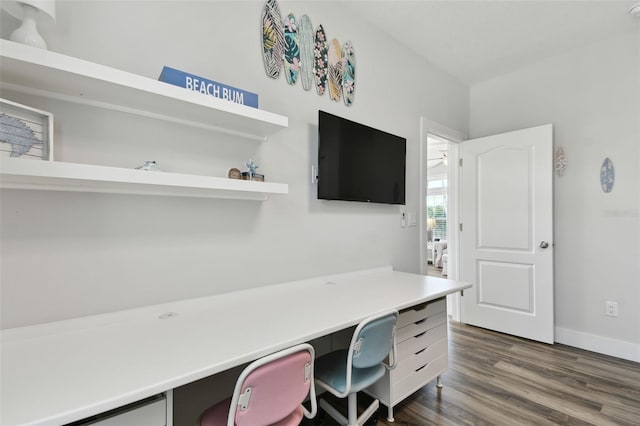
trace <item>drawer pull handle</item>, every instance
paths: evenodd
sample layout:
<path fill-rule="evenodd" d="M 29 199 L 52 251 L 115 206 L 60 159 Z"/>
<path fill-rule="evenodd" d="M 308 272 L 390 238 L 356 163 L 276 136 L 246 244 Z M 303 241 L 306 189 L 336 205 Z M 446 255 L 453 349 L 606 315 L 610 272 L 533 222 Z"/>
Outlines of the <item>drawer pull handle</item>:
<path fill-rule="evenodd" d="M 414 336 L 415 339 L 416 337 L 416 339 L 421 337 L 425 335 L 427 332 L 425 331 L 419 334 Z"/>
<path fill-rule="evenodd" d="M 428 364 L 426 364 L 422 366 L 415 370 L 415 372 L 418 372 L 428 366 Z"/>
<path fill-rule="evenodd" d="M 423 323 L 428 319 L 424 318 L 426 319 L 423 319 L 414 323 L 416 325 L 418 325 Z"/>
<path fill-rule="evenodd" d="M 420 350 L 419 351 L 414 353 L 414 355 L 418 355 L 423 352 L 426 351 L 427 348 L 424 348 Z"/>

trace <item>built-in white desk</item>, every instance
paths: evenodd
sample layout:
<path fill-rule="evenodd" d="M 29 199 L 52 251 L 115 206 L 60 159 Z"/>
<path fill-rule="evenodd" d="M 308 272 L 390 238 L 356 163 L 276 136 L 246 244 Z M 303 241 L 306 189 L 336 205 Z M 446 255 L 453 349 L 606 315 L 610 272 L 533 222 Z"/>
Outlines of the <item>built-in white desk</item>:
<path fill-rule="evenodd" d="M 402 310 L 471 287 L 468 283 L 392 271 L 390 267 L 273 285 L 218 295 L 33 326 L 2 330 L 1 335 L 1 390 L 0 423 L 5 426 L 22 425 L 59 425 L 78 420 L 135 402 L 243 364 L 275 351 L 353 326 L 369 315 L 391 308 Z"/>

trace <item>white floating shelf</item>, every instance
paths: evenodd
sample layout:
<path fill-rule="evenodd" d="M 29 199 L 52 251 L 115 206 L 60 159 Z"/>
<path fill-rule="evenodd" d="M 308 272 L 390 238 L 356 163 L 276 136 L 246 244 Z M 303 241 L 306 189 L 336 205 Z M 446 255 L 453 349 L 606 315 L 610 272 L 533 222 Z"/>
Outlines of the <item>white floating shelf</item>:
<path fill-rule="evenodd" d="M 41 190 L 70 191 L 107 193 L 174 196 L 260 200 L 266 200 L 268 194 L 288 194 L 288 185 L 279 183 L 248 181 L 233 179 L 163 172 L 157 172 L 84 164 L 14 158 L 5 158 L 0 159 L 0 188 L 7 188 Z"/>
<path fill-rule="evenodd" d="M 288 127 L 288 118 L 281 115 L 216 98 L 156 80 L 80 59 L 6 40 L 0 40 L 0 70 L 2 88 L 15 90 L 36 95 L 107 108 L 237 135 L 256 140 L 261 140 L 281 129 Z"/>

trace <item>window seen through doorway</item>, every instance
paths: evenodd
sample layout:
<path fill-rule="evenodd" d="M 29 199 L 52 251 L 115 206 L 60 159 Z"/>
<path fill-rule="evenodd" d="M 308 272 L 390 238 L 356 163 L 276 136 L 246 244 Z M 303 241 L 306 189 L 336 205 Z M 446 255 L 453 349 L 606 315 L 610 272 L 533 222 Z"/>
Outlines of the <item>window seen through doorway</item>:
<path fill-rule="evenodd" d="M 427 169 L 427 182 L 426 205 L 427 229 L 432 241 L 447 241 L 448 232 L 447 197 L 448 192 L 447 171 L 447 165 L 448 141 L 438 137 L 429 135 L 427 140 L 428 144 Z"/>

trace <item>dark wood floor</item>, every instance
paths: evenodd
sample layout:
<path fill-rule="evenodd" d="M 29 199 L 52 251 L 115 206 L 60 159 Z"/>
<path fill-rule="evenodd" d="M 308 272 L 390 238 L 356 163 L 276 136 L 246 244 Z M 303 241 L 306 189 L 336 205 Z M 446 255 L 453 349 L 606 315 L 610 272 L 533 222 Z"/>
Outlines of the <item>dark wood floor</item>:
<path fill-rule="evenodd" d="M 519 425 L 640 425 L 640 364 L 561 345 L 547 345 L 452 322 L 449 327 L 450 335 L 450 368 L 443 376 L 444 387 L 438 390 L 432 382 L 395 407 L 395 423 L 386 422 L 386 407 L 381 407 L 379 425 Z M 320 424 L 330 426 L 336 424 L 327 416 L 320 422 L 306 422 L 302 425 Z"/>

